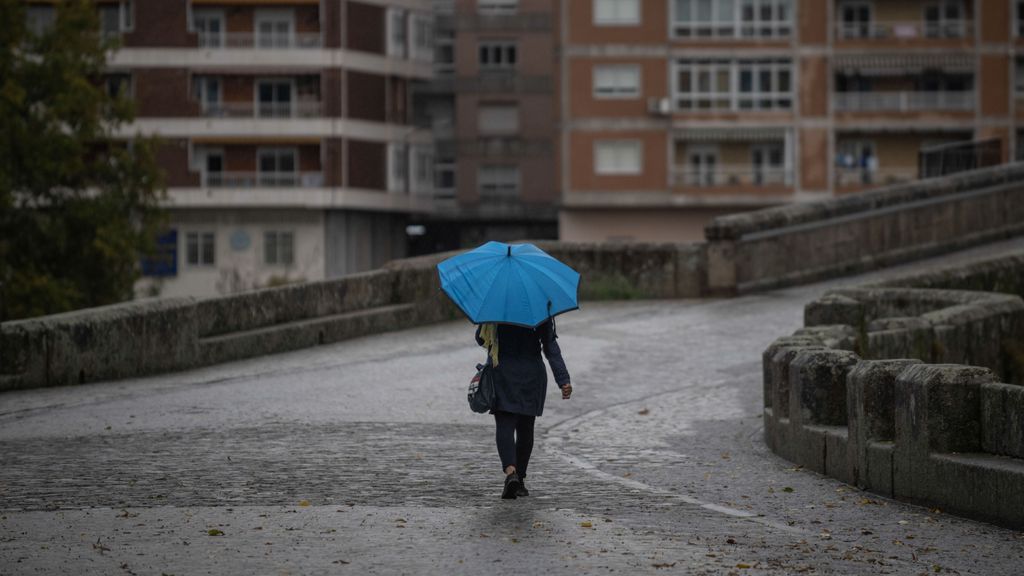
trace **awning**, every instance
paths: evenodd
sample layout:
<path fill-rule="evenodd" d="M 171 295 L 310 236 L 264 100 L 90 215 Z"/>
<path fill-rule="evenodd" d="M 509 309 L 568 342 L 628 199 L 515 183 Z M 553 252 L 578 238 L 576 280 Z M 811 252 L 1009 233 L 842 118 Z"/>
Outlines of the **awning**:
<path fill-rule="evenodd" d="M 779 127 L 747 128 L 734 128 L 722 127 L 720 128 L 685 128 L 674 130 L 675 139 L 691 142 L 720 142 L 725 141 L 734 142 L 739 141 L 744 142 L 783 141 L 788 128 Z"/>
<path fill-rule="evenodd" d="M 969 73 L 974 71 L 974 58 L 971 54 L 955 53 L 944 54 L 926 53 L 904 53 L 900 54 L 841 54 L 833 57 L 833 67 L 836 72 L 856 72 L 872 75 L 896 75 L 917 74 L 927 70 L 939 70 L 952 73 Z"/>

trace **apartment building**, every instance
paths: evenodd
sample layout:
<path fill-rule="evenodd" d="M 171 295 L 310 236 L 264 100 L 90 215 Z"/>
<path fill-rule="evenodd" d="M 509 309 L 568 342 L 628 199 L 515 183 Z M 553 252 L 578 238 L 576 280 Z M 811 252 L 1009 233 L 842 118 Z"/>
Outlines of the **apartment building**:
<path fill-rule="evenodd" d="M 127 139 L 137 132 L 159 134 L 163 144 L 157 158 L 167 177 L 170 227 L 159 240 L 164 258 L 144 265 L 146 275 L 137 287 L 141 294 L 206 296 L 301 280 L 318 280 L 369 269 L 406 254 L 406 224 L 411 215 L 432 209 L 434 150 L 431 131 L 416 127 L 410 95 L 417 84 L 431 81 L 433 74 L 433 12 L 428 0 L 97 0 L 104 34 L 119 35 L 122 46 L 110 59 L 106 81 L 110 90 L 127 90 L 136 103 L 137 121 L 123 131 Z M 27 14 L 32 25 L 42 25 L 53 16 L 53 3 L 32 3 Z"/>
<path fill-rule="evenodd" d="M 917 178 L 919 152 L 955 142 L 994 139 L 1000 141 L 1003 160 L 1021 156 L 1024 111 L 1018 104 L 1024 93 L 1024 2 L 1001 0 L 561 0 L 561 178 L 563 209 L 560 215 L 560 236 L 566 240 L 687 241 L 702 238 L 704 225 L 714 216 L 782 203 L 836 195 Z"/>
<path fill-rule="evenodd" d="M 557 237 L 557 206 L 560 196 L 557 174 L 556 23 L 557 3 L 549 0 L 434 0 L 436 27 L 435 80 L 415 95 L 418 107 L 426 110 L 436 142 L 436 211 L 414 222 L 413 250 L 423 253 L 478 245 L 484 241 Z"/>

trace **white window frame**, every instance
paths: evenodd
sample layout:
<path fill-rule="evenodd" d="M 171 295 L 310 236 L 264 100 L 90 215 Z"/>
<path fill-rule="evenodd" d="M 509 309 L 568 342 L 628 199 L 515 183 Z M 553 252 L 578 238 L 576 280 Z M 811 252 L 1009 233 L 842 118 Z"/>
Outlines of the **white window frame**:
<path fill-rule="evenodd" d="M 294 265 L 295 257 L 296 236 L 294 230 L 284 230 L 275 229 L 271 230 L 264 230 L 262 238 L 263 258 L 262 258 L 264 266 L 287 267 Z M 282 240 L 287 237 L 290 245 L 287 253 L 288 259 L 283 258 Z M 270 244 L 268 241 L 272 236 L 274 240 L 274 248 L 272 256 L 268 251 Z"/>
<path fill-rule="evenodd" d="M 390 143 L 387 149 L 387 162 L 388 190 L 392 192 L 405 193 L 407 189 L 406 184 L 408 180 L 409 168 L 409 161 L 408 146 L 403 143 Z"/>
<path fill-rule="evenodd" d="M 195 8 L 190 6 L 189 31 L 196 32 L 198 37 L 198 48 L 224 48 L 226 41 L 226 17 L 223 9 L 211 8 Z M 214 20 L 219 21 L 219 31 L 216 36 L 217 43 L 210 42 L 210 31 L 206 30 L 204 25 L 202 30 L 196 24 L 197 20 L 209 21 Z"/>
<path fill-rule="evenodd" d="M 477 12 L 482 15 L 497 15 L 514 14 L 518 12 L 518 0 L 477 0 Z"/>
<path fill-rule="evenodd" d="M 132 32 L 134 29 L 134 5 L 132 0 L 121 0 L 116 3 L 118 11 L 118 30 L 114 32 L 107 32 L 107 34 L 117 35 L 127 32 Z M 99 5 L 108 9 L 113 3 Z"/>
<path fill-rule="evenodd" d="M 700 187 L 718 185 L 718 176 L 722 170 L 720 149 L 718 144 L 687 144 L 685 154 L 686 185 Z M 700 163 L 695 165 L 691 162 L 694 155 L 698 156 L 702 159 Z M 709 157 L 713 159 L 714 168 L 709 168 L 710 164 L 704 160 Z"/>
<path fill-rule="evenodd" d="M 711 111 L 736 110 L 736 97 L 738 90 L 738 80 L 736 66 L 736 61 L 722 60 L 678 60 L 673 63 L 672 89 L 674 109 L 682 111 Z M 679 85 L 680 71 L 687 70 L 690 75 L 690 90 L 686 92 L 681 91 Z M 727 75 L 729 85 L 725 91 L 719 91 L 718 86 L 718 80 L 723 72 Z M 709 90 L 703 92 L 700 88 L 700 77 L 707 73 Z M 690 107 L 681 105 L 683 101 L 691 103 Z M 704 101 L 708 103 L 706 107 L 701 105 Z"/>
<path fill-rule="evenodd" d="M 413 178 L 414 185 L 413 188 L 416 193 L 423 193 L 433 191 L 435 180 L 435 158 L 433 146 L 413 146 L 412 158 Z"/>
<path fill-rule="evenodd" d="M 644 162 L 644 157 L 643 144 L 641 140 L 633 139 L 615 139 L 613 140 L 598 140 L 594 142 L 593 153 L 593 159 L 594 173 L 598 175 L 605 176 L 639 175 L 643 172 Z M 621 148 L 626 147 L 634 149 L 637 162 L 635 167 L 623 166 L 602 166 L 601 161 L 602 149 L 610 148 L 617 147 Z"/>
<path fill-rule="evenodd" d="M 518 43 L 511 40 L 483 40 L 478 43 L 477 54 L 479 69 L 484 72 L 491 71 L 498 71 L 513 70 L 517 68 L 519 62 Z M 484 50 L 489 51 L 491 58 L 500 53 L 502 62 L 496 63 L 493 57 L 492 61 L 485 64 L 481 55 Z M 514 55 L 514 61 L 510 61 L 510 55 Z"/>
<path fill-rule="evenodd" d="M 397 8 L 389 8 L 386 13 L 387 54 L 392 57 L 401 58 L 406 58 L 408 55 L 408 48 L 410 44 L 409 24 L 411 20 L 408 16 L 407 11 Z"/>
<path fill-rule="evenodd" d="M 643 0 L 592 0 L 593 25 L 598 27 L 609 26 L 634 26 L 639 25 L 642 21 L 642 12 Z M 612 10 L 615 14 L 602 14 L 601 5 L 608 6 L 613 6 Z M 634 6 L 634 9 L 624 13 L 622 7 Z"/>
<path fill-rule="evenodd" d="M 841 0 L 836 8 L 837 28 L 837 36 L 841 39 L 862 39 L 871 38 L 873 34 L 875 19 L 875 15 L 874 4 L 872 0 Z M 843 19 L 843 8 L 867 8 L 868 16 L 867 22 L 859 22 L 851 24 L 846 23 Z M 865 26 L 867 31 L 863 34 L 859 31 L 851 34 L 850 31 L 854 26 L 858 27 Z"/>
<path fill-rule="evenodd" d="M 215 112 L 220 113 L 223 109 L 223 82 L 221 77 L 217 76 L 193 76 L 193 87 L 194 95 L 200 105 L 201 112 L 205 115 Z M 208 92 L 207 84 L 212 82 L 217 85 L 217 101 L 212 103 L 207 101 L 206 96 Z"/>
<path fill-rule="evenodd" d="M 477 187 L 479 196 L 482 200 L 491 199 L 505 199 L 518 198 L 521 192 L 521 171 L 519 165 L 499 164 L 483 164 L 478 167 L 477 176 Z"/>
<path fill-rule="evenodd" d="M 253 44 L 254 48 L 268 49 L 291 48 L 296 45 L 296 38 L 295 13 L 293 9 L 281 8 L 265 9 L 261 8 L 255 11 L 253 19 Z M 262 33 L 259 28 L 263 22 L 283 22 L 287 22 L 288 28 L 287 35 L 282 45 L 275 25 L 271 37 L 271 41 L 268 45 L 264 45 Z"/>
<path fill-rule="evenodd" d="M 734 101 L 736 110 L 746 111 L 751 110 L 778 110 L 789 111 L 793 109 L 793 81 L 794 77 L 792 61 L 782 60 L 738 60 L 736 64 L 736 82 L 733 90 L 736 95 Z M 752 83 L 750 92 L 741 92 L 741 82 L 742 73 L 747 70 L 751 72 Z M 762 91 L 760 84 L 761 74 L 766 71 L 770 74 L 770 90 Z M 781 91 L 779 87 L 783 71 L 787 74 L 789 87 L 787 91 Z M 750 102 L 750 107 L 744 107 L 744 102 Z M 785 105 L 780 105 L 784 101 L 789 103 Z M 768 105 L 763 105 L 766 100 Z"/>
<path fill-rule="evenodd" d="M 409 21 L 409 26 L 411 29 L 411 35 L 410 54 L 413 59 L 428 62 L 432 61 L 434 53 L 434 20 L 429 14 L 410 12 Z"/>
<path fill-rule="evenodd" d="M 924 4 L 921 16 L 922 25 L 925 38 L 963 38 L 966 34 L 966 6 L 962 0 L 933 0 Z M 956 6 L 959 12 L 959 19 L 947 19 L 945 9 L 950 6 Z M 938 8 L 939 20 L 934 23 L 928 22 L 927 13 L 930 8 Z M 955 34 L 947 34 L 955 28 Z"/>
<path fill-rule="evenodd" d="M 285 186 L 299 186 L 300 162 L 299 150 L 295 147 L 283 146 L 267 146 L 265 147 L 258 147 L 256 151 L 256 178 L 258 186 L 272 186 L 276 187 Z M 293 157 L 293 170 L 290 172 L 282 171 L 275 166 L 275 171 L 262 171 L 262 157 L 266 154 L 272 154 L 276 156 L 283 154 L 291 154 Z M 282 183 L 281 176 L 289 174 L 292 176 L 290 183 Z M 265 175 L 273 174 L 273 181 L 268 184 L 264 182 Z"/>
<path fill-rule="evenodd" d="M 738 36 L 744 38 L 787 38 L 792 35 L 794 24 L 794 8 L 792 0 L 738 0 L 736 15 L 739 27 Z M 762 9 L 765 5 L 770 6 L 771 18 L 767 20 L 762 19 Z M 743 14 L 744 10 L 747 6 L 751 6 L 753 18 L 748 21 L 744 19 Z M 783 19 L 777 18 L 782 7 L 786 9 L 787 17 Z"/>
<path fill-rule="evenodd" d="M 199 171 L 201 186 L 208 187 L 212 185 L 219 186 L 223 185 L 223 175 L 225 172 L 224 168 L 226 160 L 224 149 L 220 147 L 196 146 L 193 150 L 192 158 L 191 160 L 194 171 Z M 211 156 L 219 156 L 221 159 L 221 181 L 211 184 L 210 177 L 210 173 L 208 169 L 208 158 Z"/>
<path fill-rule="evenodd" d="M 731 38 L 739 35 L 738 29 L 739 17 L 738 0 L 711 0 L 711 20 L 699 20 L 699 0 L 690 0 L 688 13 L 684 15 L 680 11 L 679 0 L 670 0 L 670 17 L 671 35 L 675 38 L 713 38 L 724 37 Z M 726 6 L 732 6 L 732 17 L 728 19 L 723 19 L 722 14 Z"/>
<path fill-rule="evenodd" d="M 784 141 L 757 142 L 750 146 L 750 163 L 752 175 L 751 180 L 754 185 L 788 184 L 786 174 L 786 149 Z M 775 151 L 779 152 L 779 161 L 777 165 L 770 162 L 771 153 Z M 762 163 L 759 167 L 755 160 L 757 152 L 761 153 Z M 774 174 L 782 174 L 783 178 L 777 178 Z M 760 183 L 755 179 L 761 179 Z M 759 173 L 759 169 L 764 172 Z"/>
<path fill-rule="evenodd" d="M 269 77 L 261 77 L 254 80 L 253 85 L 253 90 L 254 116 L 260 118 L 288 118 L 295 117 L 296 113 L 297 88 L 295 78 Z M 260 100 L 260 85 L 269 83 L 273 85 L 282 84 L 288 84 L 290 92 L 289 109 L 286 116 L 282 116 L 272 113 L 268 115 L 264 115 L 261 111 L 263 104 Z M 275 110 L 279 103 L 275 100 L 272 104 L 272 110 Z M 276 98 L 276 89 L 274 91 L 275 96 Z"/>
<path fill-rule="evenodd" d="M 642 74 L 641 66 L 634 64 L 600 64 L 594 66 L 592 70 L 592 94 L 595 99 L 610 100 L 626 100 L 641 98 Z M 633 82 L 622 82 L 622 77 L 617 75 L 622 72 L 626 72 L 632 76 Z M 602 85 L 602 75 L 611 76 L 611 81 Z"/>
<path fill-rule="evenodd" d="M 215 230 L 194 230 L 188 231 L 181 235 L 184 246 L 182 252 L 185 266 L 189 268 L 210 268 L 216 266 L 217 258 L 216 254 L 217 242 L 217 235 Z M 196 245 L 196 262 L 191 261 L 190 246 Z M 206 239 L 210 239 L 210 252 L 207 254 L 204 248 Z M 209 256 L 208 260 L 204 256 Z"/>

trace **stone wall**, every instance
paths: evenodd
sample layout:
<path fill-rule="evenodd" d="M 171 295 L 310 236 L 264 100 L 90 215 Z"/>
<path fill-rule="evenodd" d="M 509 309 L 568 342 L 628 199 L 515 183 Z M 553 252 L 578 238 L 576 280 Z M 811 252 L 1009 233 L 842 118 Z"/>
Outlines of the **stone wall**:
<path fill-rule="evenodd" d="M 708 244 L 708 286 L 713 293 L 741 293 L 847 274 L 950 251 L 1019 234 L 1024 230 L 1024 163 L 1017 163 L 814 202 L 796 203 L 769 209 L 716 218 L 706 229 Z"/>
<path fill-rule="evenodd" d="M 1014 256 L 889 282 L 884 286 L 831 291 L 805 307 L 805 328 L 778 340 L 763 353 L 765 442 L 776 454 L 816 471 L 888 496 L 939 507 L 945 511 L 1024 528 L 1024 385 L 1024 372 L 1012 346 L 1024 340 L 1024 300 L 1014 294 L 946 289 L 940 279 L 949 279 L 949 284 L 991 289 L 1007 277 L 1024 275 L 1024 253 Z M 934 286 L 930 289 L 901 287 L 902 283 Z"/>
<path fill-rule="evenodd" d="M 208 299 L 180 298 L 145 300 L 27 320 L 0 324 L 0 391 L 116 379 L 187 369 L 318 345 L 374 333 L 403 329 L 463 316 L 441 291 L 435 265 L 451 253 L 391 262 L 382 269 L 335 280 L 297 284 Z M 581 295 L 584 299 L 617 298 L 681 298 L 701 296 L 703 250 L 701 245 L 645 245 L 613 246 L 543 242 L 540 246 L 582 272 Z"/>

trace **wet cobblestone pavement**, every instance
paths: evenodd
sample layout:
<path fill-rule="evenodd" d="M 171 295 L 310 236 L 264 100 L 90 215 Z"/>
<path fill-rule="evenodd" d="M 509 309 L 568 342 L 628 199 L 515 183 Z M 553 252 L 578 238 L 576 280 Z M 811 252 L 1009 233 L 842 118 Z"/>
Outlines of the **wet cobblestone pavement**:
<path fill-rule="evenodd" d="M 157 378 L 0 395 L 0 574 L 469 574 L 494 573 L 611 574 L 1024 574 L 1024 535 L 885 499 L 800 469 L 768 452 L 761 441 L 760 352 L 771 340 L 798 327 L 803 304 L 830 286 L 821 284 L 724 301 L 591 303 L 559 321 L 562 347 L 576 388 L 574 399 L 563 403 L 552 388 L 527 482 L 533 495 L 513 501 L 498 500 L 501 479 L 489 417 L 471 414 L 465 405 L 463 384 L 479 355 L 467 324 L 451 323 Z"/>

